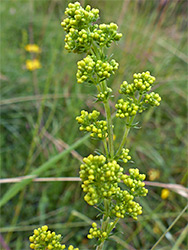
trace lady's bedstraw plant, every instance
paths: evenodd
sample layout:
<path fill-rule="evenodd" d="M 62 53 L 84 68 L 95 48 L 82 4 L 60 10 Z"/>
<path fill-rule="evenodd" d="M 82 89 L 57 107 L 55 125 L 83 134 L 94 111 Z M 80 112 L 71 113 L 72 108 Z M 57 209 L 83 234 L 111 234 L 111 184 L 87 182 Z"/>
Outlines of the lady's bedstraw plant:
<path fill-rule="evenodd" d="M 119 219 L 129 215 L 136 220 L 138 215 L 142 214 L 142 207 L 134 199 L 139 196 L 146 196 L 148 191 L 144 186 L 145 174 L 140 174 L 138 168 L 133 168 L 129 169 L 129 174 L 124 174 L 124 168 L 120 166 L 120 162 L 127 163 L 132 158 L 129 154 L 129 149 L 125 148 L 125 145 L 130 128 L 135 126 L 133 123 L 135 116 L 145 110 L 150 106 L 159 106 L 161 99 L 159 94 L 150 91 L 155 81 L 155 77 L 151 76 L 149 71 L 133 74 L 133 81 L 129 83 L 125 81 L 121 84 L 119 92 L 122 96 L 114 107 L 118 110 L 116 114 L 117 119 L 124 119 L 125 129 L 122 139 L 118 149 L 114 149 L 113 138 L 113 126 L 109 100 L 112 96 L 112 89 L 108 87 L 107 83 L 108 79 L 118 68 L 118 63 L 105 53 L 106 49 L 111 46 L 112 42 L 116 42 L 121 39 L 122 34 L 117 32 L 118 27 L 115 23 L 105 24 L 94 24 L 99 18 L 99 10 L 90 7 L 88 4 L 85 9 L 81 7 L 79 2 L 69 4 L 65 12 L 67 18 L 63 20 L 61 24 L 67 34 L 65 38 L 65 47 L 69 52 L 80 53 L 86 53 L 85 57 L 77 63 L 78 67 L 77 75 L 77 82 L 81 84 L 86 83 L 92 84 L 96 86 L 98 93 L 96 97 L 97 101 L 102 102 L 104 106 L 106 117 L 104 120 L 100 120 L 101 113 L 94 109 L 91 113 L 84 110 L 81 111 L 81 115 L 76 118 L 77 122 L 81 125 L 79 130 L 89 132 L 92 138 L 96 138 L 102 141 L 104 146 L 104 153 L 100 155 L 90 155 L 83 159 L 83 163 L 80 167 L 80 177 L 82 181 L 82 188 L 85 193 L 84 199 L 89 205 L 97 207 L 101 211 L 102 215 L 101 224 L 93 223 L 87 236 L 90 239 L 96 238 L 98 240 L 96 249 L 102 249 L 105 241 L 109 238 Z M 51 246 L 54 248 L 46 247 L 45 249 L 63 249 L 54 246 L 52 241 Z M 45 248 L 38 248 L 32 243 L 32 249 L 43 249 Z M 124 182 L 124 188 L 119 183 Z M 48 239 L 48 234 L 45 230 L 45 235 Z M 33 237 L 31 242 L 35 242 Z"/>

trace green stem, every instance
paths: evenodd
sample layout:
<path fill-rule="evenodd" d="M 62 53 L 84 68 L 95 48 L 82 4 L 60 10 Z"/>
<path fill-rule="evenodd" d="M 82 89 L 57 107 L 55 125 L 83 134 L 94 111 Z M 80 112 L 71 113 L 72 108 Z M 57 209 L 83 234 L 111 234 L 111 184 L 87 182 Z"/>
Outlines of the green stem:
<path fill-rule="evenodd" d="M 108 234 L 110 234 L 110 233 L 114 228 L 118 222 L 119 220 L 119 218 L 116 218 L 116 219 L 110 227 L 108 231 Z"/>
<path fill-rule="evenodd" d="M 91 48 L 93 52 L 97 58 L 98 59 L 100 59 L 100 55 L 98 47 L 93 43 L 92 42 L 92 47 Z"/>
<path fill-rule="evenodd" d="M 102 250 L 105 242 L 105 240 L 101 242 L 100 245 L 99 244 L 96 248 L 96 250 Z"/>
<path fill-rule="evenodd" d="M 113 159 L 114 155 L 113 140 L 113 128 L 111 116 L 109 101 L 107 99 L 104 103 L 104 107 L 105 109 L 107 122 L 108 134 L 109 153 L 110 158 Z M 99 48 L 93 43 L 92 44 L 92 53 L 94 53 L 97 58 L 100 59 L 101 57 Z M 106 85 L 106 81 L 103 81 L 100 85 L 103 90 L 106 90 L 107 86 Z M 97 86 L 98 91 L 100 92 L 100 88 L 101 87 Z"/>
<path fill-rule="evenodd" d="M 101 231 L 104 232 L 106 232 L 107 234 L 109 222 L 110 221 L 110 217 L 108 216 L 109 212 L 109 205 L 110 205 L 108 200 L 106 198 L 104 201 L 105 212 L 102 219 Z M 103 247 L 105 240 L 104 240 L 100 243 L 101 244 L 97 246 L 96 250 L 102 250 L 103 248 Z"/>
<path fill-rule="evenodd" d="M 107 158 L 108 158 L 108 149 L 106 141 L 106 139 L 104 139 L 103 142 L 104 147 Z"/>
<path fill-rule="evenodd" d="M 103 249 L 104 241 L 98 246 L 97 246 L 96 250 L 102 250 Z"/>
<path fill-rule="evenodd" d="M 103 219 L 102 223 L 101 228 L 103 232 L 107 232 L 108 236 L 110 233 L 114 228 L 117 223 L 118 223 L 119 219 L 120 218 L 116 218 L 116 219 L 110 227 L 108 228 L 110 218 L 109 217 L 105 220 L 104 221 L 104 217 L 103 215 Z M 105 240 L 101 242 L 99 246 L 97 246 L 96 250 L 102 250 L 105 242 Z"/>
<path fill-rule="evenodd" d="M 108 100 L 107 102 L 104 102 L 104 106 L 106 114 L 107 124 L 108 132 L 108 136 L 109 152 L 110 158 L 113 159 L 114 155 L 113 139 L 113 128 L 111 116 L 110 107 Z"/>
<path fill-rule="evenodd" d="M 107 147 L 107 144 L 105 140 L 103 140 L 104 147 L 106 152 L 107 158 L 113 159 L 114 155 L 113 136 L 113 126 L 112 121 L 110 108 L 109 101 L 108 99 L 103 102 L 104 104 L 105 111 L 106 115 L 107 126 L 108 132 L 108 146 L 110 147 Z M 109 214 L 109 204 L 111 202 L 105 199 L 104 202 L 104 207 L 105 209 L 104 214 L 102 220 L 101 228 L 102 232 L 107 232 L 110 219 Z M 92 53 L 98 58 L 96 59 L 101 59 L 102 56 L 101 55 L 100 51 L 97 46 L 93 43 L 92 44 Z M 104 92 L 107 88 L 106 81 L 104 81 L 100 83 L 101 84 L 96 85 L 99 92 L 102 90 Z M 102 250 L 104 245 L 105 239 L 97 246 L 96 250 Z"/>
<path fill-rule="evenodd" d="M 136 115 L 132 117 L 129 122 L 128 125 L 126 125 L 124 134 L 120 145 L 119 148 L 116 153 L 116 158 L 118 158 L 121 153 L 122 150 L 126 142 L 127 138 L 128 135 L 131 128 L 131 126 L 133 122 Z M 140 103 L 141 99 L 142 99 L 142 95 L 139 95 L 139 97 L 137 100 L 134 95 L 133 98 L 135 101 L 135 102 Z"/>
<path fill-rule="evenodd" d="M 133 116 L 129 122 L 129 123 L 130 124 L 126 125 L 124 134 L 120 145 L 119 148 L 116 153 L 116 157 L 120 157 L 118 156 L 120 155 L 123 148 L 126 142 L 129 132 L 131 128 L 131 126 L 133 122 L 135 116 Z"/>

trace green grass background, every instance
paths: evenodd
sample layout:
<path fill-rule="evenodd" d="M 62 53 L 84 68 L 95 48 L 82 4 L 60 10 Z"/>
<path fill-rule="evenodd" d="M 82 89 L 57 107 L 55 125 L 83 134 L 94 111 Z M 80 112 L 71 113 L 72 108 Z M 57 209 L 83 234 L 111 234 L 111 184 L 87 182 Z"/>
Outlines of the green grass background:
<path fill-rule="evenodd" d="M 84 136 L 79 130 L 75 118 L 82 108 L 91 111 L 94 107 L 104 113 L 103 107 L 94 101 L 95 90 L 92 86 L 76 84 L 76 62 L 81 59 L 84 55 L 69 54 L 64 49 L 64 39 L 65 33 L 60 25 L 66 6 L 71 1 L 63 0 L 2 0 L 0 5 L 1 21 L 1 114 L 1 178 L 10 178 L 29 174 L 50 159 Z M 128 143 L 134 164 L 130 163 L 126 167 L 138 167 L 142 173 L 148 173 L 150 169 L 158 169 L 161 174 L 157 181 L 165 183 L 174 183 L 186 185 L 187 181 L 186 156 L 187 136 L 186 115 L 187 65 L 188 61 L 187 48 L 187 1 L 181 0 L 164 1 L 160 0 L 81 0 L 82 5 L 90 4 L 100 10 L 100 22 L 108 23 L 112 21 L 118 23 L 119 29 L 123 34 L 123 38 L 118 44 L 114 44 L 108 52 L 120 63 L 119 71 L 109 80 L 109 84 L 114 90 L 114 98 L 111 103 L 112 107 L 118 98 L 118 89 L 123 80 L 131 81 L 133 73 L 149 70 L 157 79 L 156 89 L 162 97 L 162 103 L 160 107 L 148 111 L 137 117 L 141 130 L 131 130 Z M 89 241 L 86 237 L 91 220 L 96 220 L 97 210 L 87 205 L 83 199 L 83 195 L 79 182 L 46 182 L 42 183 L 31 183 L 24 187 L 5 204 L 1 210 L 0 233 L 11 250 L 29 249 L 28 237 L 35 228 L 47 223 L 51 230 L 55 230 L 64 236 L 63 241 L 78 246 L 81 250 L 88 249 L 93 249 L 94 241 Z M 170 225 L 186 205 L 186 199 L 174 192 L 170 192 L 170 196 L 165 200 L 161 200 L 161 187 L 149 187 L 149 193 L 147 197 L 139 200 L 143 207 L 143 214 L 135 223 L 130 217 L 121 220 L 115 232 L 115 238 L 108 241 L 105 249 L 149 250 Z M 88 155 L 101 146 L 99 142 L 86 138 L 83 143 L 75 149 L 77 154 L 67 153 L 58 161 L 40 174 L 40 177 L 61 177 L 78 176 L 80 162 L 80 158 Z M 183 215 L 155 249 L 166 250 L 171 249 L 175 250 L 187 248 L 186 236 L 187 230 L 186 224 L 187 214 Z M 34 72 L 26 71 L 25 62 L 31 56 L 23 50 L 25 45 L 33 42 L 37 44 L 43 49 L 40 58 L 42 68 Z M 116 148 L 123 133 L 123 123 L 115 120 Z M 12 187 L 11 192 L 15 191 L 13 184 L 1 184 L 1 197 Z"/>

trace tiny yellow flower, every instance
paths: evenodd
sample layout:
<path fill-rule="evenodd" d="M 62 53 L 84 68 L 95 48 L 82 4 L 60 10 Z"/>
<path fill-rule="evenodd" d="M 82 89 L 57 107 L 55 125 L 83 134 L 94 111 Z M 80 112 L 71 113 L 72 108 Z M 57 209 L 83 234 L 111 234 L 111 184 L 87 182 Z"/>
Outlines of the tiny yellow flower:
<path fill-rule="evenodd" d="M 40 47 L 38 45 L 34 44 L 29 44 L 25 46 L 25 50 L 31 53 L 40 53 L 41 51 Z"/>
<path fill-rule="evenodd" d="M 150 169 L 148 173 L 149 179 L 150 181 L 154 181 L 154 180 L 159 178 L 160 176 L 160 171 L 155 169 Z"/>
<path fill-rule="evenodd" d="M 167 199 L 170 193 L 171 192 L 167 189 L 162 189 L 161 194 L 161 198 L 163 199 Z"/>
<path fill-rule="evenodd" d="M 38 69 L 40 69 L 42 67 L 40 61 L 38 59 L 34 59 L 32 60 L 26 60 L 26 68 L 31 71 Z"/>

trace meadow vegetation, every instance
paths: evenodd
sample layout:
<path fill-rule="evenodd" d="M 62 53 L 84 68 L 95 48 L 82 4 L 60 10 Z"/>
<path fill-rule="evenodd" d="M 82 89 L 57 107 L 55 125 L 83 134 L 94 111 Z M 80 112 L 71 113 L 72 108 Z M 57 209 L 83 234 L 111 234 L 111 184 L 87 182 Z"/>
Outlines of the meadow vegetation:
<path fill-rule="evenodd" d="M 1 4 L 1 69 L 0 73 L 1 85 L 1 178 L 11 178 L 33 174 L 37 177 L 78 177 L 80 162 L 100 145 L 98 140 L 92 140 L 79 131 L 75 118 L 80 114 L 80 110 L 84 109 L 91 112 L 94 107 L 104 115 L 103 107 L 89 96 L 94 92 L 94 86 L 76 83 L 77 61 L 81 60 L 82 56 L 75 54 L 69 54 L 64 48 L 64 35 L 60 23 L 64 16 L 64 11 L 69 1 L 56 0 L 24 1 L 3 0 Z M 166 1 L 144 0 L 133 1 L 81 0 L 83 6 L 89 4 L 93 7 L 100 9 L 100 23 L 116 21 L 123 36 L 118 45 L 114 44 L 109 51 L 119 63 L 119 68 L 114 76 L 110 78 L 109 85 L 118 93 L 119 86 L 124 80 L 131 81 L 132 73 L 148 70 L 155 76 L 157 84 L 154 88 L 163 99 L 160 108 L 148 110 L 138 119 L 142 128 L 131 130 L 127 146 L 131 151 L 132 158 L 142 173 L 146 173 L 148 181 L 186 185 L 187 181 L 186 160 L 186 115 L 187 65 L 188 61 L 187 48 L 187 22 L 186 15 L 187 1 Z M 29 249 L 28 236 L 32 234 L 33 229 L 45 224 L 52 230 L 64 235 L 63 242 L 70 243 L 82 249 L 92 249 L 92 242 L 85 238 L 97 212 L 86 204 L 79 182 L 32 182 L 27 180 L 16 187 L 20 190 L 17 194 L 13 183 L 1 184 L 1 196 L 6 198 L 0 200 L 1 208 L 1 227 L 0 232 L 2 236 L 0 243 L 4 240 L 9 247 L 14 250 Z M 138 200 L 143 208 L 143 215 L 139 217 L 137 222 L 128 217 L 121 220 L 112 238 L 106 245 L 106 249 L 112 249 L 146 250 L 150 249 L 186 206 L 186 193 L 177 193 L 167 187 L 146 186 L 150 190 L 146 198 Z M 155 249 L 167 250 L 187 249 L 186 234 L 188 230 L 186 226 L 187 213 L 184 213 Z M 26 61 L 33 59 L 32 54 L 25 50 L 25 46 L 33 43 L 38 45 L 41 51 L 35 54 L 38 69 L 30 70 L 32 65 L 27 66 Z M 117 119 L 114 142 L 116 146 L 120 143 L 116 138 L 121 138 L 123 122 Z M 49 160 L 60 154 L 55 163 L 50 164 Z M 119 94 L 112 99 L 111 107 L 117 102 Z M 127 169 L 134 165 L 130 162 Z M 69 150 L 70 145 L 74 146 Z"/>

